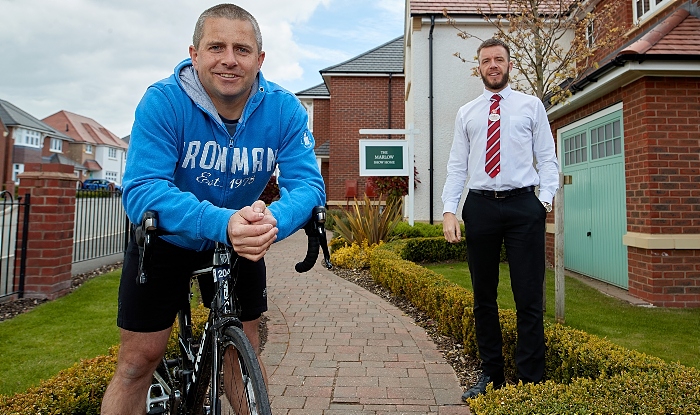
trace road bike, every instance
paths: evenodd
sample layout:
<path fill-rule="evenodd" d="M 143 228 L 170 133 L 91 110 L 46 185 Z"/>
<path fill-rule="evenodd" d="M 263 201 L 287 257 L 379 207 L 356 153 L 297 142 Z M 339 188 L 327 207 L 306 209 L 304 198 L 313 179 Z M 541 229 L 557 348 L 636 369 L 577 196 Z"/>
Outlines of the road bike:
<path fill-rule="evenodd" d="M 236 256 L 232 265 L 230 247 L 217 243 L 214 250 L 212 266 L 193 273 L 193 277 L 206 276 L 213 278 L 215 283 L 214 297 L 210 307 L 210 312 L 201 337 L 197 338 L 193 335 L 190 303 L 192 291 L 178 312 L 177 340 L 179 347 L 179 355 L 172 359 L 163 358 L 153 376 L 153 381 L 147 394 L 146 409 L 148 414 L 168 414 L 221 415 L 222 409 L 231 407 L 239 414 L 271 415 L 270 402 L 263 376 L 255 351 L 244 333 L 239 318 L 240 310 L 236 296 L 232 294 L 237 279 Z M 327 269 L 332 267 L 327 245 L 325 229 L 326 209 L 320 205 L 313 209 L 311 219 L 304 228 L 308 239 L 308 247 L 305 259 L 295 265 L 296 272 L 305 272 L 311 269 L 319 256 L 319 246 L 323 251 L 323 264 Z M 158 236 L 168 234 L 157 228 L 157 214 L 149 211 L 144 214 L 141 224 L 135 228 L 135 235 L 140 251 L 138 284 L 148 284 L 148 267 L 153 244 L 157 242 Z M 230 393 L 223 393 L 228 388 Z"/>

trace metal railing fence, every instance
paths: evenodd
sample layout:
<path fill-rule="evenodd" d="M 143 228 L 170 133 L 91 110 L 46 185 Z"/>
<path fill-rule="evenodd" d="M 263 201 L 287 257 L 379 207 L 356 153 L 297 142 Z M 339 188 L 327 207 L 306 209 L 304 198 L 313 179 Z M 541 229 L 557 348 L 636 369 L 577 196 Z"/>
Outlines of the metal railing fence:
<path fill-rule="evenodd" d="M 23 294 L 26 263 L 26 247 L 30 201 L 30 195 L 26 194 L 24 198 L 20 197 L 14 200 L 12 193 L 3 190 L 0 194 L 0 207 L 3 213 L 0 219 L 0 300 L 15 295 L 21 298 Z M 19 238 L 19 220 L 23 220 L 23 237 Z M 22 246 L 18 246 L 19 240 Z"/>
<path fill-rule="evenodd" d="M 130 224 L 123 207 L 121 200 L 121 193 L 116 190 L 111 191 L 105 190 L 78 190 L 76 197 L 73 255 L 72 263 L 79 262 L 125 252 L 128 236 L 128 231 Z"/>

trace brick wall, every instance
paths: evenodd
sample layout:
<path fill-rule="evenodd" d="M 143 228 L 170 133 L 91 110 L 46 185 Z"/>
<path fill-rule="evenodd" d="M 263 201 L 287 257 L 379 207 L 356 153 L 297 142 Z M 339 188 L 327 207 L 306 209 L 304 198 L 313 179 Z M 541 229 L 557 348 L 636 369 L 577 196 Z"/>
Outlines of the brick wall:
<path fill-rule="evenodd" d="M 76 186 L 72 166 L 56 164 L 26 164 L 24 173 L 20 174 L 19 195 L 30 194 L 31 202 L 27 243 L 24 295 L 28 297 L 35 297 L 53 299 L 69 292 L 71 285 L 71 276 L 73 245 L 73 229 L 75 216 Z M 23 234 L 23 222 L 19 221 L 18 236 Z"/>
<path fill-rule="evenodd" d="M 345 77 L 335 76 L 330 78 L 329 90 L 331 94 L 329 124 L 331 138 L 328 189 L 328 200 L 337 201 L 345 201 L 345 181 L 349 179 L 358 181 L 358 197 L 364 193 L 365 177 L 359 177 L 359 129 L 365 128 L 370 129 L 404 128 L 404 77 L 391 77 L 391 125 L 389 125 L 389 77 Z M 385 136 L 372 136 L 371 138 L 388 138 Z M 403 136 L 394 136 L 395 139 L 403 139 Z"/>
<path fill-rule="evenodd" d="M 330 139 L 330 99 L 313 99 L 313 134 L 318 147 Z"/>
<path fill-rule="evenodd" d="M 552 123 L 553 131 L 618 102 L 623 101 L 624 148 L 627 195 L 627 232 L 657 235 L 670 234 L 700 234 L 700 79 L 687 77 L 644 77 L 610 93 Z M 670 307 L 700 307 L 700 249 L 648 249 L 628 247 L 629 293 L 659 306 Z M 548 248 L 554 238 L 548 234 Z"/>

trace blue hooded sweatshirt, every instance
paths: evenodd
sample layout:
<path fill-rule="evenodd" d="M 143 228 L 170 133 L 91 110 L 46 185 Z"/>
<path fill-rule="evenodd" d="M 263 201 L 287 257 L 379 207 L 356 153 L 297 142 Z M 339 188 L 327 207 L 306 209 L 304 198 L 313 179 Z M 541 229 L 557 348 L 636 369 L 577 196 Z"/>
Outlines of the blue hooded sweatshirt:
<path fill-rule="evenodd" d="M 309 221 L 313 206 L 325 204 L 324 183 L 314 154 L 314 139 L 308 128 L 308 115 L 296 96 L 271 82 L 266 81 L 260 71 L 232 137 L 227 130 L 200 81 L 189 58 L 176 67 L 173 75 L 150 86 L 137 107 L 131 134 L 124 178 L 123 202 L 128 216 L 133 223 L 140 223 L 143 212 L 150 210 L 158 212 L 159 228 L 173 234 L 163 237 L 178 246 L 198 251 L 212 248 L 214 241 L 228 243 L 227 226 L 230 218 L 237 210 L 250 205 L 258 199 L 275 170 L 279 166 L 280 199 L 269 206 L 279 229 L 277 240 L 281 240 L 293 233 Z"/>

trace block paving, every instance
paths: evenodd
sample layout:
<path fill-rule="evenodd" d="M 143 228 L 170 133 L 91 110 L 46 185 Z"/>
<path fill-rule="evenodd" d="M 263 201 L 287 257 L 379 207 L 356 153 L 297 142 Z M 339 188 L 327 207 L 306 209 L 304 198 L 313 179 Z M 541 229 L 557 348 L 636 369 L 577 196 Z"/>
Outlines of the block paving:
<path fill-rule="evenodd" d="M 306 236 L 302 231 L 274 245 L 266 256 L 269 311 L 267 317 L 268 338 L 262 356 L 267 370 L 270 396 L 274 415 L 393 415 L 398 414 L 467 415 L 471 412 L 460 399 L 462 392 L 458 378 L 425 331 L 399 309 L 380 297 L 335 275 L 318 264 L 309 272 L 300 274 L 293 270 L 294 264 L 302 259 L 306 251 Z"/>

